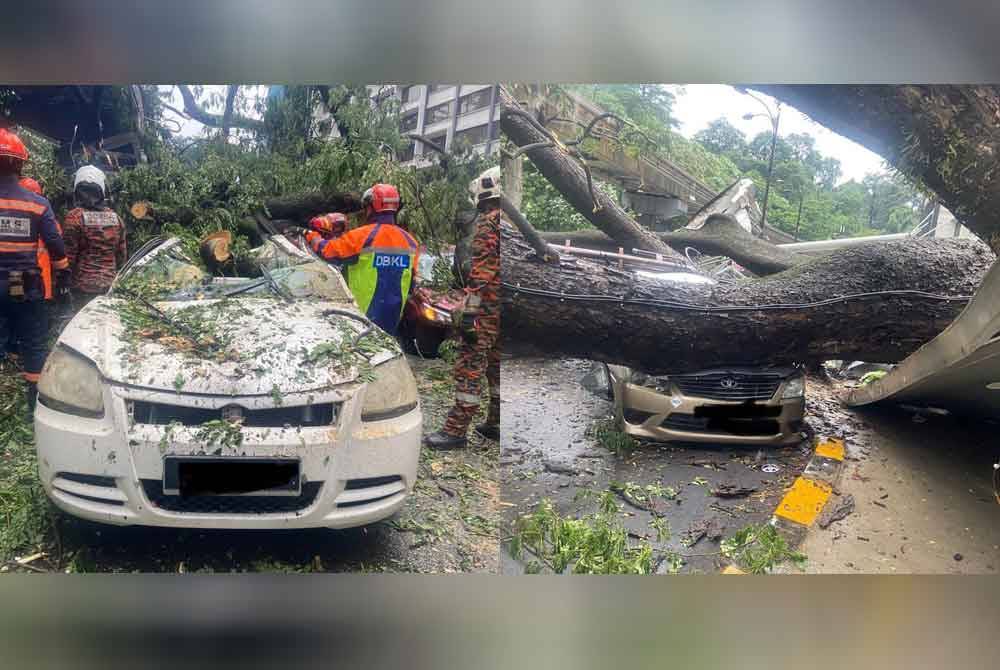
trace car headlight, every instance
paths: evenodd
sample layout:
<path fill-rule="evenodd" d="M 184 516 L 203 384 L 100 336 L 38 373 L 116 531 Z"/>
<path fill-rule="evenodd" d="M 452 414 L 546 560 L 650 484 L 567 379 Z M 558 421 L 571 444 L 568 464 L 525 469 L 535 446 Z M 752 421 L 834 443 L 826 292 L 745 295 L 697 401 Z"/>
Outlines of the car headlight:
<path fill-rule="evenodd" d="M 100 374 L 95 364 L 85 357 L 65 347 L 57 346 L 47 358 L 38 383 L 38 392 L 43 404 L 52 409 L 74 415 L 95 418 L 104 416 L 103 393 Z"/>
<path fill-rule="evenodd" d="M 669 382 L 669 377 L 665 376 L 654 376 L 638 371 L 632 371 L 630 379 L 631 384 L 645 387 L 656 391 L 663 392 L 668 391 L 670 387 Z"/>
<path fill-rule="evenodd" d="M 374 367 L 375 380 L 367 384 L 364 403 L 362 407 L 362 421 L 378 421 L 393 418 L 407 413 L 417 406 L 418 396 L 416 382 L 405 357 L 400 356 Z"/>
<path fill-rule="evenodd" d="M 782 394 L 782 399 L 797 398 L 804 396 L 805 384 L 805 378 L 801 376 L 790 379 L 786 382 L 784 390 Z"/>

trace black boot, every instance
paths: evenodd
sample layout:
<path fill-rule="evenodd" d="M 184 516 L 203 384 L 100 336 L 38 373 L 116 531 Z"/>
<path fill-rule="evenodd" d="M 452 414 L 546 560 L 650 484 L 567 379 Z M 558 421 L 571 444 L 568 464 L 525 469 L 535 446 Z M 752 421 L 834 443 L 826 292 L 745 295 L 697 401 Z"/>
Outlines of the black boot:
<path fill-rule="evenodd" d="M 487 422 L 476 426 L 475 431 L 483 437 L 490 440 L 499 441 L 500 437 L 500 428 L 498 423 Z"/>
<path fill-rule="evenodd" d="M 38 394 L 37 384 L 33 382 L 27 382 L 28 422 L 33 421 L 33 416 Z"/>
<path fill-rule="evenodd" d="M 437 450 L 448 450 L 461 449 L 467 447 L 467 440 L 465 436 L 455 436 L 443 431 L 439 431 L 425 437 L 425 443 L 430 449 Z"/>

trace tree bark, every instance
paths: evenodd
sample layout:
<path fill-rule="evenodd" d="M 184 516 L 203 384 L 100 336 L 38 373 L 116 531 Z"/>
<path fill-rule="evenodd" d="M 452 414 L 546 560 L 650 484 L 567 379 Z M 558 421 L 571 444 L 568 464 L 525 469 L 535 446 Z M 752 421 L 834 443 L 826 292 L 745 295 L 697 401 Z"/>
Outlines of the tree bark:
<path fill-rule="evenodd" d="M 184 101 L 184 111 L 192 118 L 203 124 L 216 128 L 221 128 L 225 125 L 223 116 L 210 113 L 199 106 L 189 86 L 185 85 L 177 85 Z M 232 115 L 230 122 L 232 126 L 259 132 L 265 130 L 263 121 L 238 115 Z"/>
<path fill-rule="evenodd" d="M 228 85 L 227 92 L 222 122 L 222 135 L 224 139 L 228 139 L 233 113 L 233 106 L 235 97 L 239 87 L 238 85 Z"/>
<path fill-rule="evenodd" d="M 973 240 L 910 240 L 845 248 L 773 276 L 732 285 L 673 282 L 647 278 L 565 255 L 559 265 L 537 262 L 532 248 L 506 223 L 501 232 L 503 332 L 507 345 L 544 354 L 566 355 L 623 364 L 657 373 L 679 373 L 727 364 L 754 365 L 813 363 L 836 357 L 891 363 L 902 359 L 948 326 L 976 289 L 995 257 L 983 244 Z M 650 305 L 647 301 L 671 301 L 671 307 Z"/>
<path fill-rule="evenodd" d="M 265 206 L 271 219 L 288 219 L 300 221 L 305 221 L 318 214 L 330 212 L 352 213 L 362 209 L 361 199 L 358 195 L 350 193 L 336 193 L 310 192 L 270 198 L 265 201 Z"/>
<path fill-rule="evenodd" d="M 726 256 L 755 274 L 762 276 L 778 273 L 806 262 L 807 257 L 787 251 L 758 237 L 749 234 L 730 217 L 722 215 L 716 215 L 709 218 L 700 229 L 694 230 L 684 228 L 671 232 L 658 234 L 659 238 L 683 254 L 685 247 L 692 247 L 705 254 Z M 597 229 L 566 232 L 548 232 L 540 233 L 541 238 L 550 244 L 564 244 L 568 239 L 572 246 L 576 246 L 614 252 L 622 246 Z"/>
<path fill-rule="evenodd" d="M 592 195 L 586 172 L 578 161 L 557 146 L 542 146 L 552 140 L 522 115 L 528 113 L 501 87 L 500 128 L 516 146 L 540 145 L 525 153 L 538 169 L 567 200 L 577 210 L 596 227 L 626 248 L 639 248 L 679 258 L 678 254 L 660 240 L 650 231 L 641 227 L 610 197 L 595 187 Z"/>
<path fill-rule="evenodd" d="M 787 102 L 828 128 L 858 142 L 885 158 L 904 173 L 933 191 L 956 218 L 996 251 L 1000 250 L 1000 140 L 997 124 L 1000 113 L 1000 86 L 986 85 L 755 85 L 754 88 Z"/>

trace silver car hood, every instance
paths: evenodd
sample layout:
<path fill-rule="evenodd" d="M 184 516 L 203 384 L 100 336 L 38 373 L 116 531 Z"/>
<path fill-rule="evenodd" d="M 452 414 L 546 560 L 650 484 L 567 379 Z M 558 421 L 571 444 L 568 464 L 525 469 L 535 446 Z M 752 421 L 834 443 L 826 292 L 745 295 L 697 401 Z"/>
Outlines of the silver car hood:
<path fill-rule="evenodd" d="M 354 312 L 342 304 L 320 300 L 288 302 L 275 299 L 247 297 L 229 299 L 225 308 L 212 315 L 220 301 L 160 302 L 155 305 L 167 315 L 192 305 L 200 305 L 213 320 L 212 333 L 227 342 L 224 355 L 213 360 L 192 352 L 179 351 L 175 344 L 141 337 L 128 341 L 117 307 L 123 303 L 115 298 L 104 296 L 94 300 L 71 320 L 58 341 L 91 359 L 104 377 L 112 381 L 150 389 L 202 394 L 244 396 L 303 392 L 356 381 L 359 375 L 357 365 L 346 365 L 332 353 L 310 364 L 305 355 L 321 345 L 337 344 L 356 337 L 367 327 L 364 321 L 341 314 L 327 313 L 332 308 Z M 376 365 L 399 355 L 399 349 L 375 328 L 384 347 L 370 358 L 371 364 Z"/>

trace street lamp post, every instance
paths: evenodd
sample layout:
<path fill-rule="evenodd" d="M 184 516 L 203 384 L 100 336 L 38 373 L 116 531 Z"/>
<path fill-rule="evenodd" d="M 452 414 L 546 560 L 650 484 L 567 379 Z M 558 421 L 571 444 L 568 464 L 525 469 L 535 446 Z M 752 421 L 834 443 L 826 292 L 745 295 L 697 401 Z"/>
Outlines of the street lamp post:
<path fill-rule="evenodd" d="M 765 191 L 762 208 L 761 229 L 760 236 L 764 237 L 769 196 L 769 192 L 771 184 L 779 122 L 780 122 L 781 102 L 777 103 L 774 113 L 768 104 L 761 99 L 751 93 L 744 88 L 741 91 L 760 103 L 765 109 L 772 126 L 772 135 L 765 187 Z M 759 113 L 756 114 L 748 113 L 743 116 L 744 120 L 749 120 L 758 116 L 766 116 Z"/>

